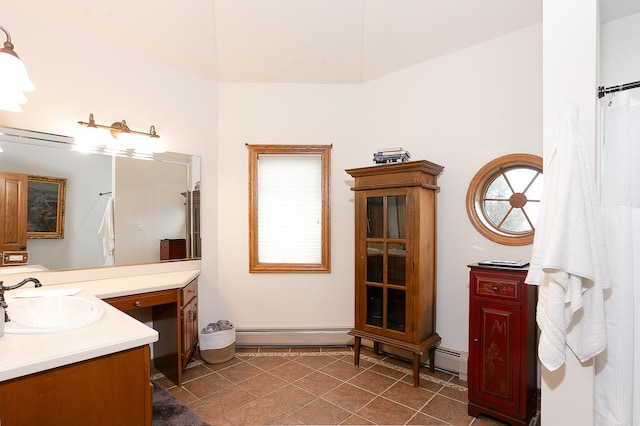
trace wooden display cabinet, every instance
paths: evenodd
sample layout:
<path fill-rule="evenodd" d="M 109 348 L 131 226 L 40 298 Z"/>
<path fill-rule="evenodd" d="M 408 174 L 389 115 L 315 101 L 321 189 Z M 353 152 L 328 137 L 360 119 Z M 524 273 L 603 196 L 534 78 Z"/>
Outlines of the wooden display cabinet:
<path fill-rule="evenodd" d="M 475 417 L 481 414 L 488 415 L 513 425 L 527 425 L 536 410 L 537 392 L 537 362 L 536 353 L 537 331 L 535 319 L 535 311 L 537 299 L 537 286 L 524 284 L 527 268 L 486 267 L 475 264 L 470 266 L 469 343 L 468 376 L 468 414 Z"/>
<path fill-rule="evenodd" d="M 361 338 L 372 340 L 376 354 L 381 343 L 412 352 L 414 386 L 419 386 L 419 364 L 421 355 L 428 352 L 430 370 L 434 370 L 435 349 L 442 339 L 436 332 L 436 212 L 437 178 L 444 168 L 428 161 L 414 161 L 345 170 L 356 180 L 353 189 L 355 193 L 355 327 L 348 333 L 355 337 L 354 352 L 354 364 L 359 365 Z"/>

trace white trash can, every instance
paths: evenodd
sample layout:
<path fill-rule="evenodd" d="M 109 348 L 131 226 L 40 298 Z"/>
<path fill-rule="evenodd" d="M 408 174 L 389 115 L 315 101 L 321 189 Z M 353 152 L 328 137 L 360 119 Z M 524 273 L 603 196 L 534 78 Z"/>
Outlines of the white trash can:
<path fill-rule="evenodd" d="M 236 335 L 235 326 L 230 329 L 214 331 L 209 333 L 200 332 L 199 337 L 200 354 L 203 361 L 210 364 L 216 364 L 225 362 L 231 360 L 235 354 L 235 347 Z"/>

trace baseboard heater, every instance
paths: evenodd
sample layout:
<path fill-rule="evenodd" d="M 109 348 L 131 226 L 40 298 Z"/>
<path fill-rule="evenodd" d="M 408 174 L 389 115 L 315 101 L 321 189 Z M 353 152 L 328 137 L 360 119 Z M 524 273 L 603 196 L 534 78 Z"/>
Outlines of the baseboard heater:
<path fill-rule="evenodd" d="M 236 347 L 253 346 L 342 346 L 353 345 L 353 337 L 347 334 L 352 328 L 331 328 L 277 329 L 236 329 Z M 461 380 L 467 380 L 467 365 L 468 353 L 439 347 L 436 348 L 435 365 L 437 369 L 450 372 L 459 376 Z M 381 350 L 392 355 L 411 360 L 411 354 L 407 351 L 386 345 L 381 345 Z M 362 339 L 362 345 L 368 347 L 373 348 L 373 342 Z M 428 361 L 428 356 L 424 355 L 421 361 L 426 365 Z"/>

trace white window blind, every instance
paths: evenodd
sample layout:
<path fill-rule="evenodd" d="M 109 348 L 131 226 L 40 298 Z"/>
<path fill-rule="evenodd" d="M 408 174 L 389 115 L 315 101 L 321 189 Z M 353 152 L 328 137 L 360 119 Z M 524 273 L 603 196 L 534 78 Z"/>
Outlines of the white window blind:
<path fill-rule="evenodd" d="M 258 258 L 260 263 L 321 264 L 322 257 L 322 156 L 318 154 L 259 154 L 258 160 Z"/>

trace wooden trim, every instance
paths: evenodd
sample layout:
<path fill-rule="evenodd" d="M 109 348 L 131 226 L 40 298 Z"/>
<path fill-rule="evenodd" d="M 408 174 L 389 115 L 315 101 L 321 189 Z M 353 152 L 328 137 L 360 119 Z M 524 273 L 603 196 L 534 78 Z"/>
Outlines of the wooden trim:
<path fill-rule="evenodd" d="M 331 234 L 330 225 L 330 195 L 331 145 L 247 145 L 249 152 L 249 267 L 249 273 L 327 273 L 331 272 L 330 263 L 330 238 Z M 258 159 L 260 154 L 286 154 L 300 154 L 317 153 L 321 154 L 322 170 L 322 259 L 320 264 L 265 263 L 261 263 L 258 257 L 258 189 L 257 175 Z"/>
<path fill-rule="evenodd" d="M 501 170 L 515 166 L 519 166 L 528 167 L 542 172 L 543 167 L 542 158 L 538 156 L 530 154 L 519 153 L 499 157 L 489 162 L 478 171 L 471 181 L 469 185 L 466 197 L 466 204 L 467 214 L 472 224 L 478 232 L 486 238 L 494 242 L 505 245 L 510 245 L 514 246 L 531 244 L 533 242 L 534 232 L 521 235 L 515 235 L 499 233 L 495 229 L 488 227 L 478 213 L 479 195 L 483 193 L 488 180 Z"/>

